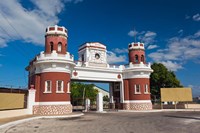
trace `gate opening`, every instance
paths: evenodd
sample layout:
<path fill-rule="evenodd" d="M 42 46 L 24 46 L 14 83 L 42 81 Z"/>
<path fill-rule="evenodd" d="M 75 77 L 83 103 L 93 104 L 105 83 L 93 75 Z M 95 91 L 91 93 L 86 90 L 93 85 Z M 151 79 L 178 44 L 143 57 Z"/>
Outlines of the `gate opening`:
<path fill-rule="evenodd" d="M 120 101 L 121 101 L 120 96 L 120 82 L 114 82 L 96 81 L 86 81 L 72 80 L 71 85 L 71 103 L 73 107 L 73 111 L 85 111 L 83 110 L 96 111 L 97 109 L 97 105 L 96 107 L 97 101 L 96 97 L 99 91 L 100 92 L 101 92 L 103 96 L 103 107 L 104 111 L 106 111 L 122 109 L 122 107 Z"/>

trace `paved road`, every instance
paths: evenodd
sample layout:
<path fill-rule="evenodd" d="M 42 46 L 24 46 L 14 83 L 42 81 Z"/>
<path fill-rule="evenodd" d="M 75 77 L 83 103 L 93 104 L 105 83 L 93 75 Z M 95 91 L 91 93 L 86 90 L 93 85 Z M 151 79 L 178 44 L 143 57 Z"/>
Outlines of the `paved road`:
<path fill-rule="evenodd" d="M 88 113 L 83 116 L 78 118 L 46 119 L 42 119 L 34 120 L 24 123 L 18 124 L 18 125 L 0 130 L 0 133 L 200 133 L 200 112 L 152 112 L 150 113 L 103 113 L 105 114 Z"/>

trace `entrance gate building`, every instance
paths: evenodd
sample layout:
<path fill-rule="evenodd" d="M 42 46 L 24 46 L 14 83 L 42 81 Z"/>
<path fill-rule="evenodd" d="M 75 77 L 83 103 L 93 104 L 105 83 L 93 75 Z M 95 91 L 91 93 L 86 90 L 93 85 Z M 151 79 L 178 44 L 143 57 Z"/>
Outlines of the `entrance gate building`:
<path fill-rule="evenodd" d="M 65 27 L 56 26 L 51 26 L 46 29 L 45 42 L 45 51 L 43 51 L 32 60 L 29 65 L 26 69 L 29 73 L 29 86 L 34 84 L 36 92 L 35 95 L 35 100 L 33 106 L 33 114 L 64 114 L 72 112 L 72 107 L 70 101 L 70 82 L 74 80 L 85 81 L 95 81 L 110 82 L 110 104 L 120 103 L 121 109 L 128 110 L 148 110 L 152 109 L 152 106 L 150 96 L 150 91 L 149 78 L 152 71 L 150 64 L 147 64 L 145 58 L 145 51 L 143 43 L 133 43 L 129 44 L 128 48 L 129 52 L 129 65 L 121 65 L 117 66 L 108 64 L 106 50 L 106 46 L 98 42 L 86 43 L 80 46 L 78 51 L 79 57 L 78 61 L 75 63 L 73 56 L 67 50 L 68 45 L 67 42 L 68 36 Z"/>

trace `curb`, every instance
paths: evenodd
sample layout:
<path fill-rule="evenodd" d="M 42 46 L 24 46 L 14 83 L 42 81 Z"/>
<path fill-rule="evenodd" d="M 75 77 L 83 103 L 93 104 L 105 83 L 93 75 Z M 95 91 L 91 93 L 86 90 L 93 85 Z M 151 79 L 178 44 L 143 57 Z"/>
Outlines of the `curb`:
<path fill-rule="evenodd" d="M 0 125 L 0 129 L 7 127 L 11 127 L 21 123 L 33 120 L 37 119 L 48 118 L 46 119 L 59 118 L 70 118 L 79 117 L 85 115 L 82 113 L 78 114 L 70 115 L 56 116 L 40 116 L 29 118 L 19 120 L 11 122 L 9 122 L 5 124 Z"/>
<path fill-rule="evenodd" d="M 150 112 L 148 113 L 153 112 L 184 112 L 182 111 L 189 112 L 187 111 L 195 112 L 200 111 L 199 109 L 161 109 L 157 110 L 118 110 L 118 112 L 138 112 L 143 113 L 141 112 L 146 113 L 147 113 Z"/>
<path fill-rule="evenodd" d="M 143 111 L 143 113 L 154 112 L 162 112 L 164 110 L 118 110 L 118 112 L 133 112 L 137 113 L 138 112 L 142 113 Z"/>

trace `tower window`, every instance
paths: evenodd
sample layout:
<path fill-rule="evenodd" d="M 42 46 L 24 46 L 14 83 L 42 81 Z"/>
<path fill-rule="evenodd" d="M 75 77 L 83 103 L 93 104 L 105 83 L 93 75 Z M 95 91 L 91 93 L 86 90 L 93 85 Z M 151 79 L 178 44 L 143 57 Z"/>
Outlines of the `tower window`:
<path fill-rule="evenodd" d="M 67 84 L 67 93 L 71 93 L 70 90 L 70 80 Z"/>
<path fill-rule="evenodd" d="M 144 55 L 141 55 L 141 62 L 144 62 Z"/>
<path fill-rule="evenodd" d="M 45 81 L 45 89 L 44 93 L 51 93 L 52 86 L 52 82 L 50 80 L 46 80 L 48 81 Z"/>
<path fill-rule="evenodd" d="M 135 94 L 141 94 L 140 87 L 140 85 L 138 84 L 136 84 L 134 90 L 135 88 Z"/>
<path fill-rule="evenodd" d="M 58 52 L 61 52 L 62 50 L 62 43 L 60 41 L 58 44 Z"/>
<path fill-rule="evenodd" d="M 50 42 L 50 49 L 52 53 L 53 50 L 53 42 Z"/>
<path fill-rule="evenodd" d="M 62 80 L 58 80 L 56 83 L 57 87 L 56 88 L 56 92 L 59 93 L 63 93 L 64 92 L 63 89 L 64 88 L 63 85 L 63 81 Z"/>
<path fill-rule="evenodd" d="M 148 90 L 148 84 L 145 84 L 144 88 L 145 86 L 144 91 L 145 94 L 149 93 Z"/>
<path fill-rule="evenodd" d="M 81 61 L 84 62 L 84 54 L 82 54 L 81 57 Z"/>
<path fill-rule="evenodd" d="M 138 55 L 135 55 L 135 62 L 138 63 L 139 61 Z"/>

